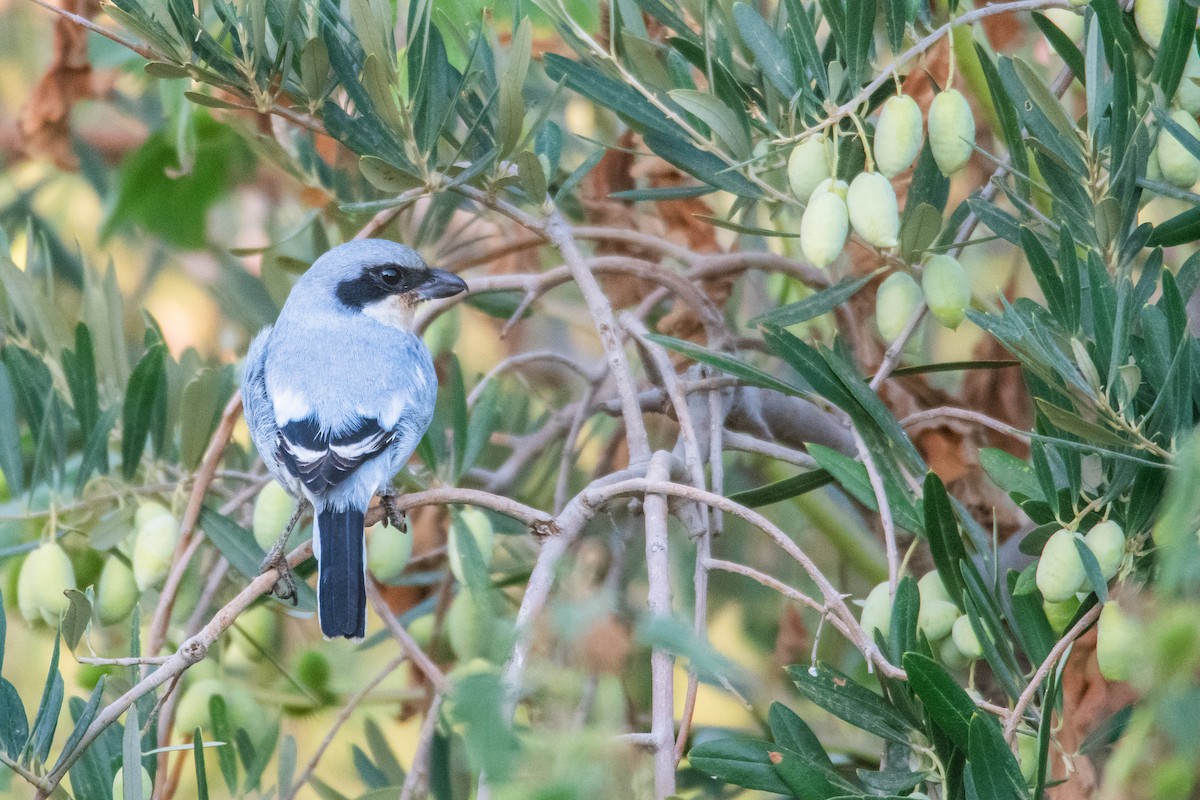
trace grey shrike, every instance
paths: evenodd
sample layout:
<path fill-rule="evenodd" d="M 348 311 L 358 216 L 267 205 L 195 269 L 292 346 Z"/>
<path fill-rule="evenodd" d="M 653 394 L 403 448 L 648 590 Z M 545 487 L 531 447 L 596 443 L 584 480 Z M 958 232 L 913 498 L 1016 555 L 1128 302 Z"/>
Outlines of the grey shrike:
<path fill-rule="evenodd" d="M 438 382 L 430 354 L 412 325 L 416 306 L 421 301 L 452 296 L 468 288 L 463 280 L 450 272 L 430 268 L 413 249 L 388 241 L 367 239 L 343 244 L 322 255 L 296 283 L 274 326 L 265 328 L 253 341 L 247 355 L 242 388 L 245 416 L 253 439 L 271 475 L 297 497 L 312 504 L 314 511 L 313 551 L 318 563 L 318 615 L 325 637 L 363 638 L 366 618 L 364 516 L 373 495 L 379 492 L 390 524 L 403 525 L 392 505 L 391 479 L 406 463 L 432 420 Z M 263 566 L 281 568 L 280 595 L 295 597 L 285 555 L 288 526 Z"/>

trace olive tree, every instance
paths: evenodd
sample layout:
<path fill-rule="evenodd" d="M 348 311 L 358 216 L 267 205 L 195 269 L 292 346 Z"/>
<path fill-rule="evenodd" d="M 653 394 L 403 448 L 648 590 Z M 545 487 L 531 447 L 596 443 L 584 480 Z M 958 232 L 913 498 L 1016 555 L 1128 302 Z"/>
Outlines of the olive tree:
<path fill-rule="evenodd" d="M 334 687 L 328 653 L 292 642 L 314 595 L 302 582 L 295 610 L 269 596 L 276 572 L 258 573 L 264 549 L 295 509 L 238 432 L 237 364 L 172 351 L 151 316 L 131 337 L 123 324 L 132 303 L 113 275 L 61 245 L 71 232 L 29 224 L 21 269 L 0 249 L 4 329 L 0 384 L 0 469 L 7 482 L 7 622 L 44 627 L 48 678 L 37 696 L 0 677 L 0 763 L 41 797 L 109 798 L 117 776 L 122 796 L 521 797 L 735 796 L 742 788 L 793 797 L 1042 797 L 1060 780 L 1072 796 L 1187 797 L 1196 792 L 1200 441 L 1190 434 L 1200 411 L 1191 303 L 1200 279 L 1198 8 L 1188 0 L 1006 0 L 985 5 L 897 0 L 621 0 L 599 7 L 560 0 L 490 4 L 364 0 L 116 0 L 95 15 L 44 7 L 84 31 L 150 102 L 151 134 L 109 178 L 111 231 L 219 255 L 211 290 L 244 346 L 319 252 L 349 237 L 396 237 L 467 278 L 470 294 L 429 304 L 418 320 L 437 358 L 441 387 L 434 423 L 401 481 L 415 534 L 370 528 L 372 635 L 340 662 L 387 651 L 381 671 L 349 692 Z M 315 210 L 258 252 L 234 250 L 202 221 L 206 206 L 256 168 L 282 175 L 280 193 Z M 377 722 L 346 724 L 377 686 L 407 663 L 405 707 L 423 720 L 403 760 Z M 729 607 L 742 611 L 744 635 L 783 654 L 784 675 L 748 669 L 710 624 Z M 723 694 L 749 707 L 755 729 L 715 726 L 703 706 Z M 59 666 L 69 655 L 104 672 L 87 699 L 66 690 Z M 294 727 L 317 709 L 339 709 L 315 750 L 299 745 Z M 350 751 L 361 785 L 322 782 L 322 757 Z M 499 334 L 503 357 L 470 375 L 457 357 Z M 225 668 L 232 660 L 267 657 L 267 675 Z M 303 578 L 313 570 L 307 541 L 288 556 Z M 1086 680 L 1106 699 L 1083 713 L 1077 695 Z"/>

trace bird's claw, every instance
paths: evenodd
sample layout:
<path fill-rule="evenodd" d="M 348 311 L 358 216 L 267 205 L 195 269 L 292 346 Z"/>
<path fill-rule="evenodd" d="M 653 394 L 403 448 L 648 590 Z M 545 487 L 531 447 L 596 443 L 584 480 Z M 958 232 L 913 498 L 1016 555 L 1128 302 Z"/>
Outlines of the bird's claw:
<path fill-rule="evenodd" d="M 384 510 L 384 515 L 383 520 L 384 524 L 397 529 L 402 533 L 407 533 L 406 516 L 405 512 L 396 508 L 394 496 L 389 494 L 380 495 L 380 503 Z"/>
<path fill-rule="evenodd" d="M 278 572 L 278 578 L 270 592 L 280 599 L 289 602 L 294 606 L 297 605 L 298 599 L 294 576 L 291 568 L 287 561 L 284 548 L 276 546 L 271 549 L 260 568 L 260 575 L 273 569 Z"/>

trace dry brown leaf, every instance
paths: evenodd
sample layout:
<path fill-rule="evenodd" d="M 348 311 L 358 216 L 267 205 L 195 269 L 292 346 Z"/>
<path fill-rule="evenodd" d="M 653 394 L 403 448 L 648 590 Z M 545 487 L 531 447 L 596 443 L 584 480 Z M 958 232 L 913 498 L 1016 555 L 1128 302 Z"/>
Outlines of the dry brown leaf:
<path fill-rule="evenodd" d="M 808 629 L 797 607 L 788 604 L 781 619 L 774 650 L 774 662 L 781 668 L 789 665 L 806 662 L 811 656 L 810 650 L 812 643 Z"/>
<path fill-rule="evenodd" d="M 88 32 L 66 18 L 58 17 L 54 23 L 51 63 L 36 85 L 21 112 L 19 125 L 26 154 L 50 157 L 60 169 L 73 170 L 78 167 L 78 159 L 73 150 L 71 139 L 70 114 L 75 102 L 93 96 L 92 70 L 87 51 Z M 63 8 L 90 19 L 100 10 L 98 0 L 64 0 Z"/>
<path fill-rule="evenodd" d="M 583 635 L 580 644 L 580 655 L 584 670 L 591 673 L 621 675 L 625 669 L 627 660 L 632 648 L 632 634 L 628 626 L 624 624 L 614 615 L 610 614 L 593 623 Z"/>

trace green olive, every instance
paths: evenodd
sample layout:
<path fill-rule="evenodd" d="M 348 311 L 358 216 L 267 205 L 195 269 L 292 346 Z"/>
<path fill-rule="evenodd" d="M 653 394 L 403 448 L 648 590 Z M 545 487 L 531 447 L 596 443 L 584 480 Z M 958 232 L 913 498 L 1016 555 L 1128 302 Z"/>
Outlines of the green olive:
<path fill-rule="evenodd" d="M 1039 560 L 1036 572 L 1036 583 L 1044 599 L 1052 603 L 1060 603 L 1069 599 L 1082 587 L 1086 578 L 1086 572 L 1075 543 L 1076 534 L 1064 529 L 1053 534 L 1047 542 Z"/>

